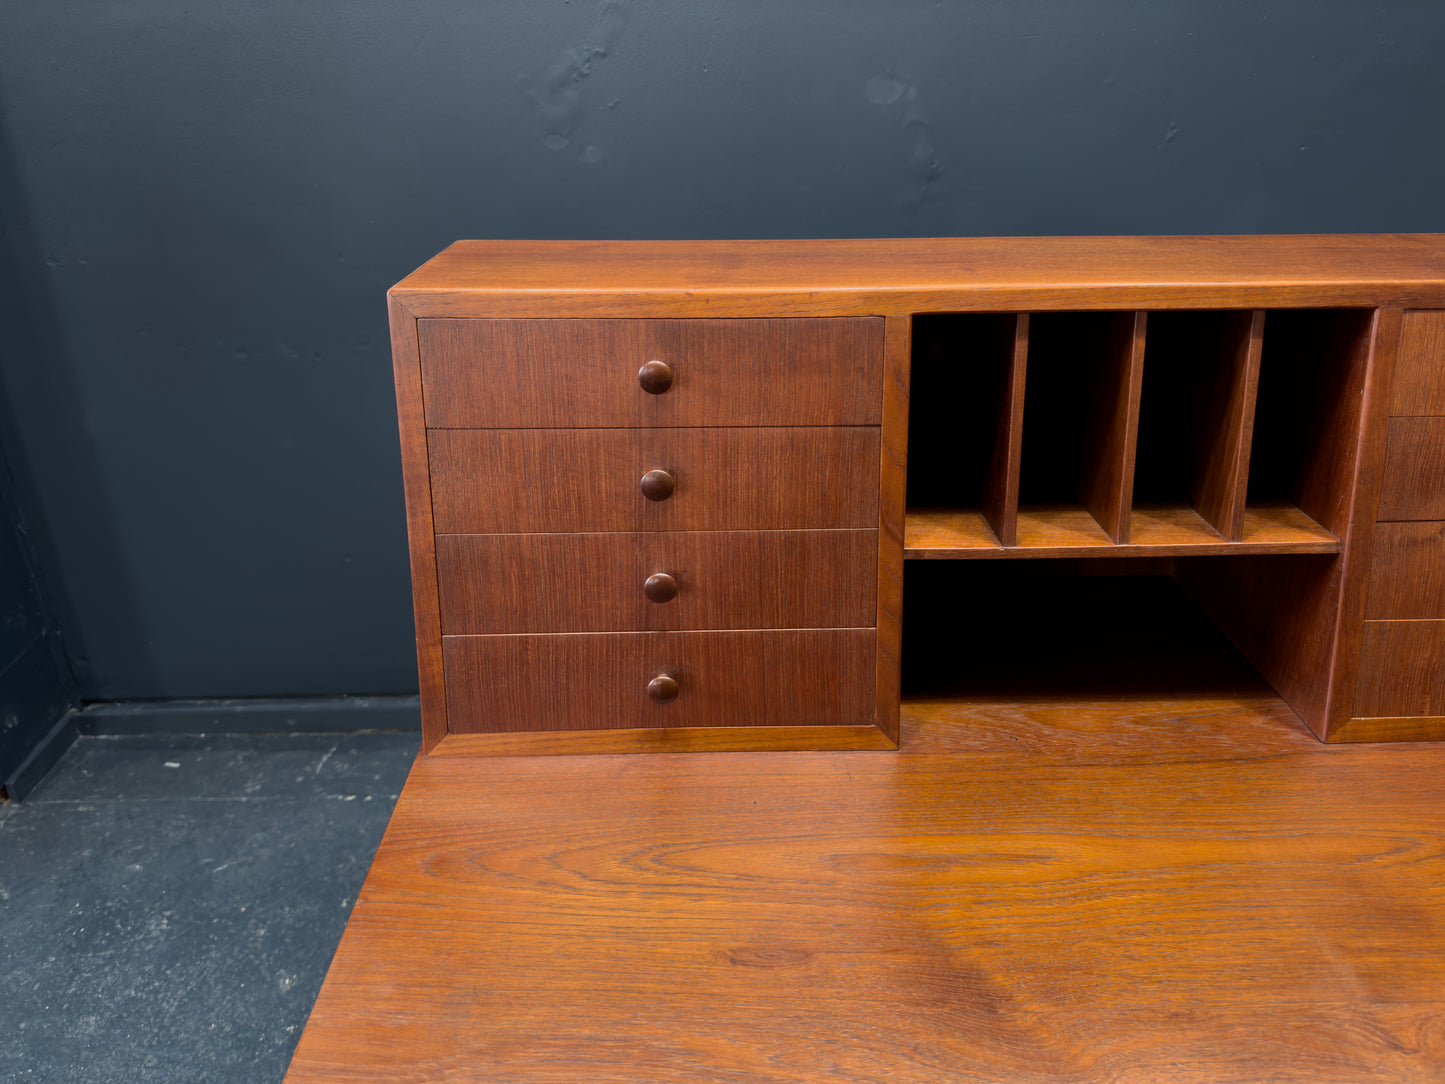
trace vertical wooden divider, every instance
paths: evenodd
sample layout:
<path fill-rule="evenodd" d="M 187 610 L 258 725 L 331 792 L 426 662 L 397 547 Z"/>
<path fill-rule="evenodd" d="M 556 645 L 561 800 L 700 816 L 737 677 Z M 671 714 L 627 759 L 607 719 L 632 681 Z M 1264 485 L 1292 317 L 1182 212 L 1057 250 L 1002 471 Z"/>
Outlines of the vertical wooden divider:
<path fill-rule="evenodd" d="M 1147 312 L 1120 313 L 1112 321 L 1098 360 L 1095 397 L 1086 416 L 1080 491 L 1085 507 L 1115 543 L 1128 543 L 1145 344 Z"/>
<path fill-rule="evenodd" d="M 1332 529 L 1342 540 L 1342 582 L 1335 625 L 1334 656 L 1331 667 L 1321 738 L 1339 740 L 1336 733 L 1353 716 L 1362 658 L 1370 575 L 1373 568 L 1377 510 L 1383 477 L 1390 405 L 1386 390 L 1392 387 L 1400 355 L 1404 313 L 1398 308 L 1380 308 L 1372 314 L 1365 354 L 1359 422 L 1353 437 L 1346 431 L 1336 439 L 1354 443 L 1353 470 L 1343 500 L 1347 513 Z"/>
<path fill-rule="evenodd" d="M 899 725 L 904 556 L 904 538 L 913 316 L 906 314 L 886 315 L 882 402 L 877 585 L 878 589 L 875 687 L 877 728 L 895 744 L 900 740 Z"/>
<path fill-rule="evenodd" d="M 1199 357 L 1191 402 L 1191 496 L 1195 510 L 1228 541 L 1242 541 L 1265 311 L 1230 313 L 1220 345 L 1223 358 Z"/>
<path fill-rule="evenodd" d="M 1004 547 L 1017 545 L 1019 482 L 1023 415 L 1029 335 L 1029 314 L 1017 315 L 1009 369 L 1002 384 L 991 462 L 983 493 L 983 514 Z"/>

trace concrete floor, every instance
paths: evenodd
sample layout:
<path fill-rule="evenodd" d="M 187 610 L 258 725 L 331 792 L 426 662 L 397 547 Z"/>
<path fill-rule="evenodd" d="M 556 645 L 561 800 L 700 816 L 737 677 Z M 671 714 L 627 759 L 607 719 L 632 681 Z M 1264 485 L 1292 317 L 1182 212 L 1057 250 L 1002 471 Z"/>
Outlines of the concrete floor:
<path fill-rule="evenodd" d="M 82 737 L 24 803 L 0 806 L 0 1080 L 53 1082 L 175 1081 L 193 1084 L 280 1082 L 417 749 L 418 736 L 410 733 Z"/>

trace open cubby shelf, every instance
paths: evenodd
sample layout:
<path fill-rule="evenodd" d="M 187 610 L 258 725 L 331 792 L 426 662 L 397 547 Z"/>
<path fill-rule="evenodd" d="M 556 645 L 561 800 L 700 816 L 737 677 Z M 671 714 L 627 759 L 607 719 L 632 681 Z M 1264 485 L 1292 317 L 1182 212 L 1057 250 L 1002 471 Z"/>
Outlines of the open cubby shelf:
<path fill-rule="evenodd" d="M 905 525 L 905 554 L 911 559 L 1178 556 L 1196 556 L 1245 552 L 1256 554 L 1338 553 L 1340 540 L 1287 501 L 1246 507 L 1242 539 L 1233 542 L 1222 537 L 1196 510 L 1184 503 L 1134 506 L 1130 514 L 1129 542 L 1115 543 L 1084 507 L 1071 505 L 1022 507 L 1017 512 L 1017 542 L 1005 548 L 980 511 L 923 509 L 909 511 Z"/>
<path fill-rule="evenodd" d="M 939 698 L 966 702 L 992 698 L 1096 698 L 1267 693 L 1268 685 L 1159 562 L 1090 562 L 1084 567 L 1063 559 L 985 565 L 956 562 L 915 562 L 905 568 L 905 587 L 910 599 L 903 639 L 902 691 L 905 698 Z M 988 621 L 959 622 L 959 612 L 989 613 Z"/>
<path fill-rule="evenodd" d="M 905 556 L 913 559 L 1338 554 L 1348 472 L 1338 470 L 1341 432 L 1356 432 L 1371 313 L 1365 310 L 1095 312 L 923 315 L 914 319 Z"/>

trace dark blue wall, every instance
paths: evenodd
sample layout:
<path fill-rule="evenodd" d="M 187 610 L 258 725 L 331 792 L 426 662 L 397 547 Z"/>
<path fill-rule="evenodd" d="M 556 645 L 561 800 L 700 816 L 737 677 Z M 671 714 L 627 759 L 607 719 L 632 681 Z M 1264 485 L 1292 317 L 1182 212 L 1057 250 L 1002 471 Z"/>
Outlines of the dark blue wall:
<path fill-rule="evenodd" d="M 69 715 L 77 705 L 77 692 L 61 647 L 58 627 L 34 569 L 30 540 L 16 502 L 13 478 L 0 443 L 0 785 L 10 797 L 21 797 L 62 752 L 74 730 Z M 44 764 L 31 761 L 31 753 L 51 736 L 55 739 Z M 0 435 L 7 431 L 4 418 L 0 418 Z"/>
<path fill-rule="evenodd" d="M 1094 0 L 685 2 L 296 0 L 12 0 L 0 7 L 0 210 L 8 225 L 7 291 L 26 299 L 26 318 L 0 358 L 21 431 L 14 459 L 36 497 L 42 554 L 85 696 L 92 698 L 402 692 L 415 688 L 407 565 L 383 304 L 387 285 L 456 237 L 663 237 L 1445 230 L 1445 4 L 1391 0 Z"/>

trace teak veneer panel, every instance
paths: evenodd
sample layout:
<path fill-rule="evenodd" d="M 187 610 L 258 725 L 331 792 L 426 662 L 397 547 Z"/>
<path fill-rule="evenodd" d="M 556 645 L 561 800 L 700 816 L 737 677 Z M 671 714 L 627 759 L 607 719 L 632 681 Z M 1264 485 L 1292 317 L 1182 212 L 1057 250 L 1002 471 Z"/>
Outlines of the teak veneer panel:
<path fill-rule="evenodd" d="M 1376 525 L 1366 619 L 1405 619 L 1416 620 L 1445 619 L 1445 522 L 1389 522 Z M 1445 682 L 1445 672 L 1438 676 Z"/>
<path fill-rule="evenodd" d="M 1292 505 L 1270 504 L 1247 508 L 1240 542 L 1227 541 L 1192 508 L 1182 505 L 1135 507 L 1132 512 L 1129 544 L 1114 543 L 1086 510 L 1072 506 L 1020 508 L 1017 546 L 1004 548 L 979 512 L 944 510 L 915 510 L 908 513 L 905 544 L 908 559 L 1197 556 L 1253 553 L 1266 554 L 1339 553 L 1340 541 Z"/>
<path fill-rule="evenodd" d="M 1148 323 L 1133 499 L 1138 505 L 1186 501 L 1225 538 L 1238 542 L 1242 531 L 1265 312 L 1192 310 L 1152 312 Z"/>
<path fill-rule="evenodd" d="M 1246 507 L 1243 513 L 1239 540 L 1235 542 L 1209 537 L 1218 532 L 1193 509 L 1149 506 L 1135 506 L 1131 522 L 1131 540 L 1140 549 L 1159 556 L 1170 550 L 1179 556 L 1242 553 L 1273 554 L 1338 553 L 1341 547 L 1340 540 L 1297 508 L 1287 503 L 1263 503 Z"/>
<path fill-rule="evenodd" d="M 1350 499 L 1361 462 L 1361 453 L 1376 442 L 1366 439 L 1365 400 L 1377 331 L 1377 315 L 1367 310 L 1340 310 L 1320 312 L 1271 312 L 1262 350 L 1250 479 L 1252 499 L 1286 498 L 1334 534 L 1343 536 L 1354 507 Z M 1399 313 L 1394 313 L 1392 326 L 1398 326 Z"/>
<path fill-rule="evenodd" d="M 408 781 L 297 1050 L 287 1084 L 558 1084 L 897 1082 L 901 1084 L 1118 1084 L 1121 1080 L 1182 1083 L 1400 1084 L 1445 1078 L 1440 962 L 1445 956 L 1445 746 L 1321 746 L 1276 697 L 1253 690 L 1188 698 L 1016 699 L 968 707 L 904 701 L 904 746 L 896 752 L 421 760 Z"/>
<path fill-rule="evenodd" d="M 661 753 L 693 753 L 842 750 L 895 750 L 898 744 L 872 723 L 804 726 L 785 725 L 688 726 L 555 731 L 468 733 L 449 735 L 429 752 L 432 757 L 494 757 Z"/>
<path fill-rule="evenodd" d="M 1018 493 L 1022 448 L 1022 432 L 1030 321 L 1027 313 L 1015 316 L 1008 365 L 1004 372 L 998 397 L 998 412 L 995 422 L 992 452 L 982 498 L 984 514 L 1001 541 L 1007 545 L 1014 545 L 1017 535 Z"/>
<path fill-rule="evenodd" d="M 877 530 L 831 531 L 674 532 L 550 535 L 442 535 L 436 539 L 442 627 L 444 634 L 478 634 L 644 630 L 872 627 L 876 615 Z M 654 603 L 644 594 L 644 583 L 654 572 L 671 575 L 679 588 L 672 599 Z"/>
<path fill-rule="evenodd" d="M 1397 417 L 1389 420 L 1384 470 L 1377 517 L 1382 521 L 1405 520 L 1445 520 L 1445 417 Z"/>
<path fill-rule="evenodd" d="M 417 320 L 393 297 L 387 298 L 400 438 L 418 664 L 419 694 L 424 747 L 432 747 L 446 734 L 446 711 L 434 538 L 432 492 L 426 430 L 422 421 L 423 397 L 416 330 Z"/>
<path fill-rule="evenodd" d="M 1288 561 L 1246 555 L 1215 561 L 1178 562 L 1177 577 L 1207 614 L 1322 740 L 1352 715 L 1361 633 L 1388 402 L 1386 394 L 1401 322 L 1398 310 L 1373 311 L 1271 312 L 1261 362 L 1249 490 L 1259 499 L 1280 494 L 1341 540 L 1341 552 L 1335 557 L 1301 555 Z"/>
<path fill-rule="evenodd" d="M 1193 505 L 1201 517 L 1231 542 L 1244 540 L 1250 455 L 1266 313 L 1259 311 L 1224 315 L 1221 358 L 1197 358 L 1193 390 L 1194 408 L 1188 420 L 1190 443 L 1188 459 Z"/>
<path fill-rule="evenodd" d="M 903 600 L 904 541 L 910 390 L 911 319 L 899 316 L 887 318 L 883 397 L 883 424 L 880 432 L 877 516 L 878 539 L 875 682 L 875 723 L 886 737 L 895 744 L 899 739 L 899 702 Z"/>
<path fill-rule="evenodd" d="M 1445 716 L 1445 620 L 1365 621 L 1360 657 L 1358 685 L 1352 715 L 1359 717 Z"/>
<path fill-rule="evenodd" d="M 1030 320 L 1022 426 L 1022 440 L 1018 499 L 1024 506 L 1075 504 L 1084 506 L 1113 541 L 1127 541 L 1128 516 L 1133 490 L 1146 319 L 1146 313 L 1072 312 L 1033 314 Z"/>
<path fill-rule="evenodd" d="M 1332 743 L 1423 742 L 1445 742 L 1445 715 L 1400 717 L 1350 718 L 1329 733 L 1328 741 Z"/>
<path fill-rule="evenodd" d="M 698 241 L 458 241 L 394 287 L 392 295 L 419 316 L 815 316 L 972 310 L 1013 312 L 1081 309 L 1242 308 L 1337 306 L 1445 308 L 1445 246 L 1440 235 L 1293 235 L 1234 237 L 1105 237 Z"/>
<path fill-rule="evenodd" d="M 667 429 L 431 430 L 428 435 L 435 525 L 438 533 L 548 533 L 622 531 L 877 528 L 880 429 L 874 427 L 739 429 Z M 651 502 L 638 489 L 643 473 L 663 468 L 676 478 L 676 491 L 666 500 Z"/>
<path fill-rule="evenodd" d="M 923 507 L 979 507 L 994 534 L 1008 545 L 1015 540 L 1030 322 L 1029 314 L 945 314 L 914 318 L 912 328 L 908 504 Z"/>
<path fill-rule="evenodd" d="M 1396 416 L 1445 415 L 1445 312 L 1405 312 L 1402 317 L 1398 360 L 1393 384 L 1390 414 Z"/>
<path fill-rule="evenodd" d="M 1080 496 L 1085 507 L 1114 542 L 1130 542 L 1130 515 L 1135 469 L 1136 447 L 1143 373 L 1147 313 L 1140 312 L 1114 315 L 1105 341 L 1099 345 L 1103 355 L 1091 390 L 1093 403 L 1079 405 L 1086 410 L 1081 465 Z"/>
<path fill-rule="evenodd" d="M 443 637 L 450 734 L 658 727 L 688 727 L 854 725 L 873 722 L 876 631 L 869 629 L 667 632 Z M 681 689 L 675 700 L 655 703 L 647 693 L 648 682 L 661 673 L 674 677 Z"/>
<path fill-rule="evenodd" d="M 877 425 L 880 421 L 884 320 L 877 318 L 811 319 L 573 320 L 426 319 L 418 323 L 428 427 L 514 428 L 677 426 Z M 654 359 L 670 366 L 673 384 L 661 394 L 650 394 L 639 385 L 638 368 Z"/>

